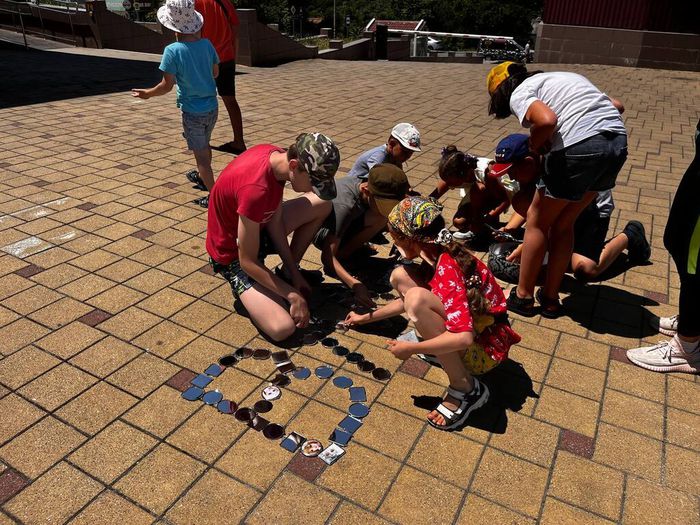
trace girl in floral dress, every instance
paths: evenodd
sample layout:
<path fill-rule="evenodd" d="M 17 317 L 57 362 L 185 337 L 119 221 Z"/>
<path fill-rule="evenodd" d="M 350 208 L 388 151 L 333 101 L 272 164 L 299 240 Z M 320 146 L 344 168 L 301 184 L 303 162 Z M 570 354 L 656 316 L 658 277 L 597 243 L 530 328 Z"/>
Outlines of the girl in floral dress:
<path fill-rule="evenodd" d="M 441 404 L 427 415 L 429 423 L 438 429 L 449 430 L 462 426 L 472 411 L 482 406 L 489 399 L 488 387 L 473 376 L 488 372 L 506 359 L 510 346 L 520 341 L 520 336 L 511 329 L 507 316 L 505 295 L 489 270 L 460 243 L 453 241 L 452 235 L 446 228 L 440 205 L 433 200 L 420 197 L 410 197 L 401 201 L 389 214 L 389 231 L 399 251 L 408 259 L 420 257 L 424 262 L 420 265 L 399 266 L 392 273 L 390 281 L 401 297 L 373 312 L 365 314 L 349 313 L 344 323 L 351 325 L 362 325 L 406 313 L 422 337 L 422 342 L 389 341 L 389 350 L 398 358 L 404 360 L 415 354 L 427 354 L 434 357 L 447 374 L 449 381 L 447 395 Z"/>

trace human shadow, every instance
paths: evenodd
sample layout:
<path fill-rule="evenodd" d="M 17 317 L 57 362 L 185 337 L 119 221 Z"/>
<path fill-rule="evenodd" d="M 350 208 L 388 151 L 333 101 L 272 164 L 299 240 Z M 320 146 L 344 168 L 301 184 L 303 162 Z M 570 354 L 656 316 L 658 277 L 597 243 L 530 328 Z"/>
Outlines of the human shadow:
<path fill-rule="evenodd" d="M 536 398 L 540 396 L 533 390 L 533 382 L 524 367 L 519 363 L 511 359 L 507 359 L 497 367 L 479 378 L 481 382 L 488 386 L 490 394 L 487 403 L 472 413 L 464 424 L 452 430 L 459 431 L 468 426 L 498 434 L 502 434 L 506 431 L 508 422 L 507 411 L 520 412 L 528 398 Z M 443 399 L 435 396 L 413 396 L 414 405 L 427 411 L 435 409 Z"/>
<path fill-rule="evenodd" d="M 641 295 L 605 284 L 597 284 L 590 286 L 571 278 L 566 280 L 562 288 L 571 294 L 561 300 L 567 316 L 580 325 L 598 334 L 607 334 L 630 338 L 644 338 L 658 333 L 651 325 L 649 321 L 654 317 L 644 306 L 658 306 L 657 301 Z"/>

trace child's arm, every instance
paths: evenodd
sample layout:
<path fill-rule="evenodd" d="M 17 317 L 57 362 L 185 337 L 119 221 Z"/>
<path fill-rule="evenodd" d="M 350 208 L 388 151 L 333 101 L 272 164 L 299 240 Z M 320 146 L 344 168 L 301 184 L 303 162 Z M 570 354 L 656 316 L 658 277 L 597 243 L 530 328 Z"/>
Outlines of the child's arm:
<path fill-rule="evenodd" d="M 365 307 L 374 308 L 376 305 L 369 295 L 367 288 L 364 284 L 349 273 L 338 259 L 337 254 L 340 243 L 340 239 L 333 235 L 329 235 L 324 244 L 322 251 L 322 260 L 325 264 L 330 264 L 338 279 L 339 279 L 353 291 L 354 297 L 356 302 Z"/>
<path fill-rule="evenodd" d="M 501 184 L 499 179 L 488 174 L 485 179 L 485 184 L 487 192 L 491 195 L 499 199 L 499 203 L 496 207 L 489 211 L 487 215 L 490 217 L 498 217 L 507 210 L 511 203 L 506 190 L 504 186 Z"/>
<path fill-rule="evenodd" d="M 214 64 L 213 66 L 212 73 L 213 78 L 215 78 L 216 79 L 219 75 L 219 66 L 218 64 Z"/>
<path fill-rule="evenodd" d="M 612 103 L 614 107 L 618 110 L 620 114 L 624 113 L 625 109 L 623 103 L 619 100 L 612 97 L 608 97 Z"/>
<path fill-rule="evenodd" d="M 354 312 L 350 312 L 345 319 L 344 323 L 350 326 L 367 324 L 383 320 L 389 318 L 397 316 L 404 313 L 404 305 L 403 300 L 399 298 L 389 303 L 374 311 L 372 311 L 366 314 L 358 314 Z"/>
<path fill-rule="evenodd" d="M 145 99 L 166 94 L 171 91 L 176 82 L 175 76 L 169 73 L 164 72 L 161 82 L 152 88 L 144 89 L 132 89 L 131 92 L 133 97 Z"/>
<path fill-rule="evenodd" d="M 437 199 L 446 193 L 450 189 L 446 182 L 439 178 L 436 188 L 430 193 L 429 197 Z"/>

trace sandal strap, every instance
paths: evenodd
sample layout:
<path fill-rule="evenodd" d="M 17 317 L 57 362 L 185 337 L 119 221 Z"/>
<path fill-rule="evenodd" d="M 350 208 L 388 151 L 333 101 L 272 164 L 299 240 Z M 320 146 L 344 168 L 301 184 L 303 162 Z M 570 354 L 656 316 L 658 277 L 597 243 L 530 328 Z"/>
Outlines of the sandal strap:
<path fill-rule="evenodd" d="M 458 400 L 462 401 L 467 397 L 468 393 L 454 389 L 454 388 L 448 386 L 447 390 L 447 394 L 452 397 Z"/>
<path fill-rule="evenodd" d="M 448 422 L 452 422 L 458 414 L 441 403 L 436 407 L 436 411 L 444 417 Z"/>

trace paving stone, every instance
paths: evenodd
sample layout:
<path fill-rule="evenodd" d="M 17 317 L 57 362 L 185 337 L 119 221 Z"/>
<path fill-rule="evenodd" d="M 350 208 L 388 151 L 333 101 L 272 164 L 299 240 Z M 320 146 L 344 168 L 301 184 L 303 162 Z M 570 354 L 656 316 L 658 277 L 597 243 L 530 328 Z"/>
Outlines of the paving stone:
<path fill-rule="evenodd" d="M 488 448 L 482 459 L 473 484 L 472 490 L 509 508 L 517 510 L 529 516 L 536 517 L 539 512 L 541 502 L 547 482 L 548 470 Z"/>
<path fill-rule="evenodd" d="M 124 498 L 111 491 L 106 491 L 101 494 L 76 516 L 71 522 L 72 525 L 92 525 L 96 523 L 116 523 L 121 522 L 136 525 L 148 525 L 153 523 L 153 516 L 128 501 Z"/>
<path fill-rule="evenodd" d="M 555 464 L 549 491 L 554 496 L 577 506 L 605 516 L 616 522 L 620 516 L 623 492 L 624 477 L 622 473 L 611 468 L 599 465 L 591 461 L 562 451 L 558 456 Z M 591 480 L 596 480 L 594 485 Z"/>
<path fill-rule="evenodd" d="M 224 522 L 236 523 L 241 522 L 250 509 L 254 506 L 260 496 L 256 491 L 214 470 L 210 470 L 167 512 L 167 518 L 171 523 L 184 525 L 193 523 L 214 525 Z"/>
<path fill-rule="evenodd" d="M 5 504 L 5 509 L 22 520 L 26 523 L 62 523 L 86 504 L 102 490 L 101 485 L 64 462 L 62 462 L 49 471 L 11 500 Z"/>
<path fill-rule="evenodd" d="M 76 321 L 59 329 L 54 331 L 50 334 L 36 343 L 37 346 L 65 360 L 70 358 L 79 352 L 92 345 L 107 335 L 81 322 Z"/>
<path fill-rule="evenodd" d="M 533 525 L 535 520 L 524 515 L 515 512 L 476 495 L 470 492 L 467 497 L 458 519 L 455 525 L 468 525 L 473 523 L 482 521 L 490 523 L 508 523 L 514 525 Z"/>
<path fill-rule="evenodd" d="M 605 424 L 601 424 L 597 438 L 593 459 L 611 466 L 653 481 L 660 481 L 661 473 L 662 451 L 661 442 L 615 427 Z"/>
<path fill-rule="evenodd" d="M 23 395 L 47 410 L 54 410 L 93 385 L 97 380 L 88 374 L 66 363 L 63 363 L 22 387 L 19 391 Z"/>
<path fill-rule="evenodd" d="M 379 510 L 380 514 L 392 520 L 404 523 L 428 524 L 440 521 L 451 521 L 456 514 L 458 506 L 463 496 L 463 491 L 420 472 L 410 467 L 404 467 L 388 493 Z M 432 502 L 431 506 L 424 504 L 428 501 Z"/>
<path fill-rule="evenodd" d="M 595 434 L 596 422 L 598 415 L 599 403 L 567 392 L 545 386 L 542 391 L 535 413 L 535 416 L 548 422 L 591 437 Z"/>
<path fill-rule="evenodd" d="M 94 434 L 106 426 L 136 403 L 138 399 L 120 390 L 105 382 L 99 382 L 63 407 L 57 411 L 56 415 L 67 421 L 80 430 L 88 434 Z"/>
<path fill-rule="evenodd" d="M 337 497 L 318 487 L 304 481 L 290 473 L 284 473 L 276 482 L 267 494 L 258 504 L 247 518 L 246 522 L 252 525 L 274 523 L 282 525 L 288 524 L 290 525 L 302 522 L 311 525 L 325 523 L 339 501 Z"/>
<path fill-rule="evenodd" d="M 205 462 L 212 463 L 224 453 L 248 427 L 229 415 L 222 414 L 213 407 L 203 406 L 167 438 L 167 442 Z M 267 455 L 269 449 L 277 443 L 257 441 L 260 450 L 264 450 Z M 241 479 L 240 471 L 232 467 L 232 474 Z M 242 465 L 241 470 L 245 469 L 245 462 L 246 456 L 244 456 Z M 223 469 L 226 462 L 221 463 Z"/>
<path fill-rule="evenodd" d="M 143 432 L 120 421 L 115 421 L 83 445 L 69 457 L 69 461 L 108 485 L 113 482 L 158 443 L 155 439 Z"/>
<path fill-rule="evenodd" d="M 199 407 L 198 403 L 183 402 L 179 392 L 167 386 L 161 386 L 124 415 L 123 419 L 131 424 L 159 437 L 163 438 L 178 426 Z M 201 437 L 206 440 L 206 435 Z"/>
<path fill-rule="evenodd" d="M 61 363 L 57 358 L 33 346 L 29 346 L 0 361 L 0 382 L 10 388 L 15 389 L 20 387 L 43 373 Z"/>
<path fill-rule="evenodd" d="M 143 352 L 139 348 L 119 340 L 111 336 L 108 336 L 71 358 L 70 363 L 99 377 L 103 378 L 110 374 Z"/>
<path fill-rule="evenodd" d="M 552 498 L 547 498 L 540 522 L 542 524 L 551 524 L 572 523 L 592 525 L 602 525 L 611 524 L 615 522 L 600 517 L 567 504 Z"/>
<path fill-rule="evenodd" d="M 164 383 L 177 371 L 177 367 L 155 356 L 148 354 L 142 354 L 118 370 L 107 378 L 109 382 L 127 391 L 133 395 L 143 398 L 158 387 Z"/>
<path fill-rule="evenodd" d="M 697 500 L 687 495 L 638 478 L 630 478 L 627 484 L 623 518 L 622 523 L 630 524 L 635 523 L 658 523 L 662 521 L 668 521 L 679 524 L 689 524 L 696 523 L 700 517 Z"/>
<path fill-rule="evenodd" d="M 11 464 L 23 474 L 29 478 L 36 478 L 81 444 L 86 439 L 80 433 L 53 417 L 49 416 L 27 430 L 0 449 L 0 458 Z"/>
<path fill-rule="evenodd" d="M 0 399 L 0 443 L 4 443 L 37 421 L 46 414 L 45 412 L 15 394 L 10 394 Z"/>
<path fill-rule="evenodd" d="M 162 444 L 146 456 L 130 471 L 115 484 L 114 488 L 155 513 L 160 514 L 171 504 L 178 499 L 184 491 L 204 470 L 205 466 L 166 444 Z"/>
<path fill-rule="evenodd" d="M 0 505 L 2 505 L 24 489 L 28 485 L 30 481 L 19 473 L 12 469 L 5 469 L 0 475 Z M 9 523 L 15 523 L 13 522 L 8 522 Z"/>

